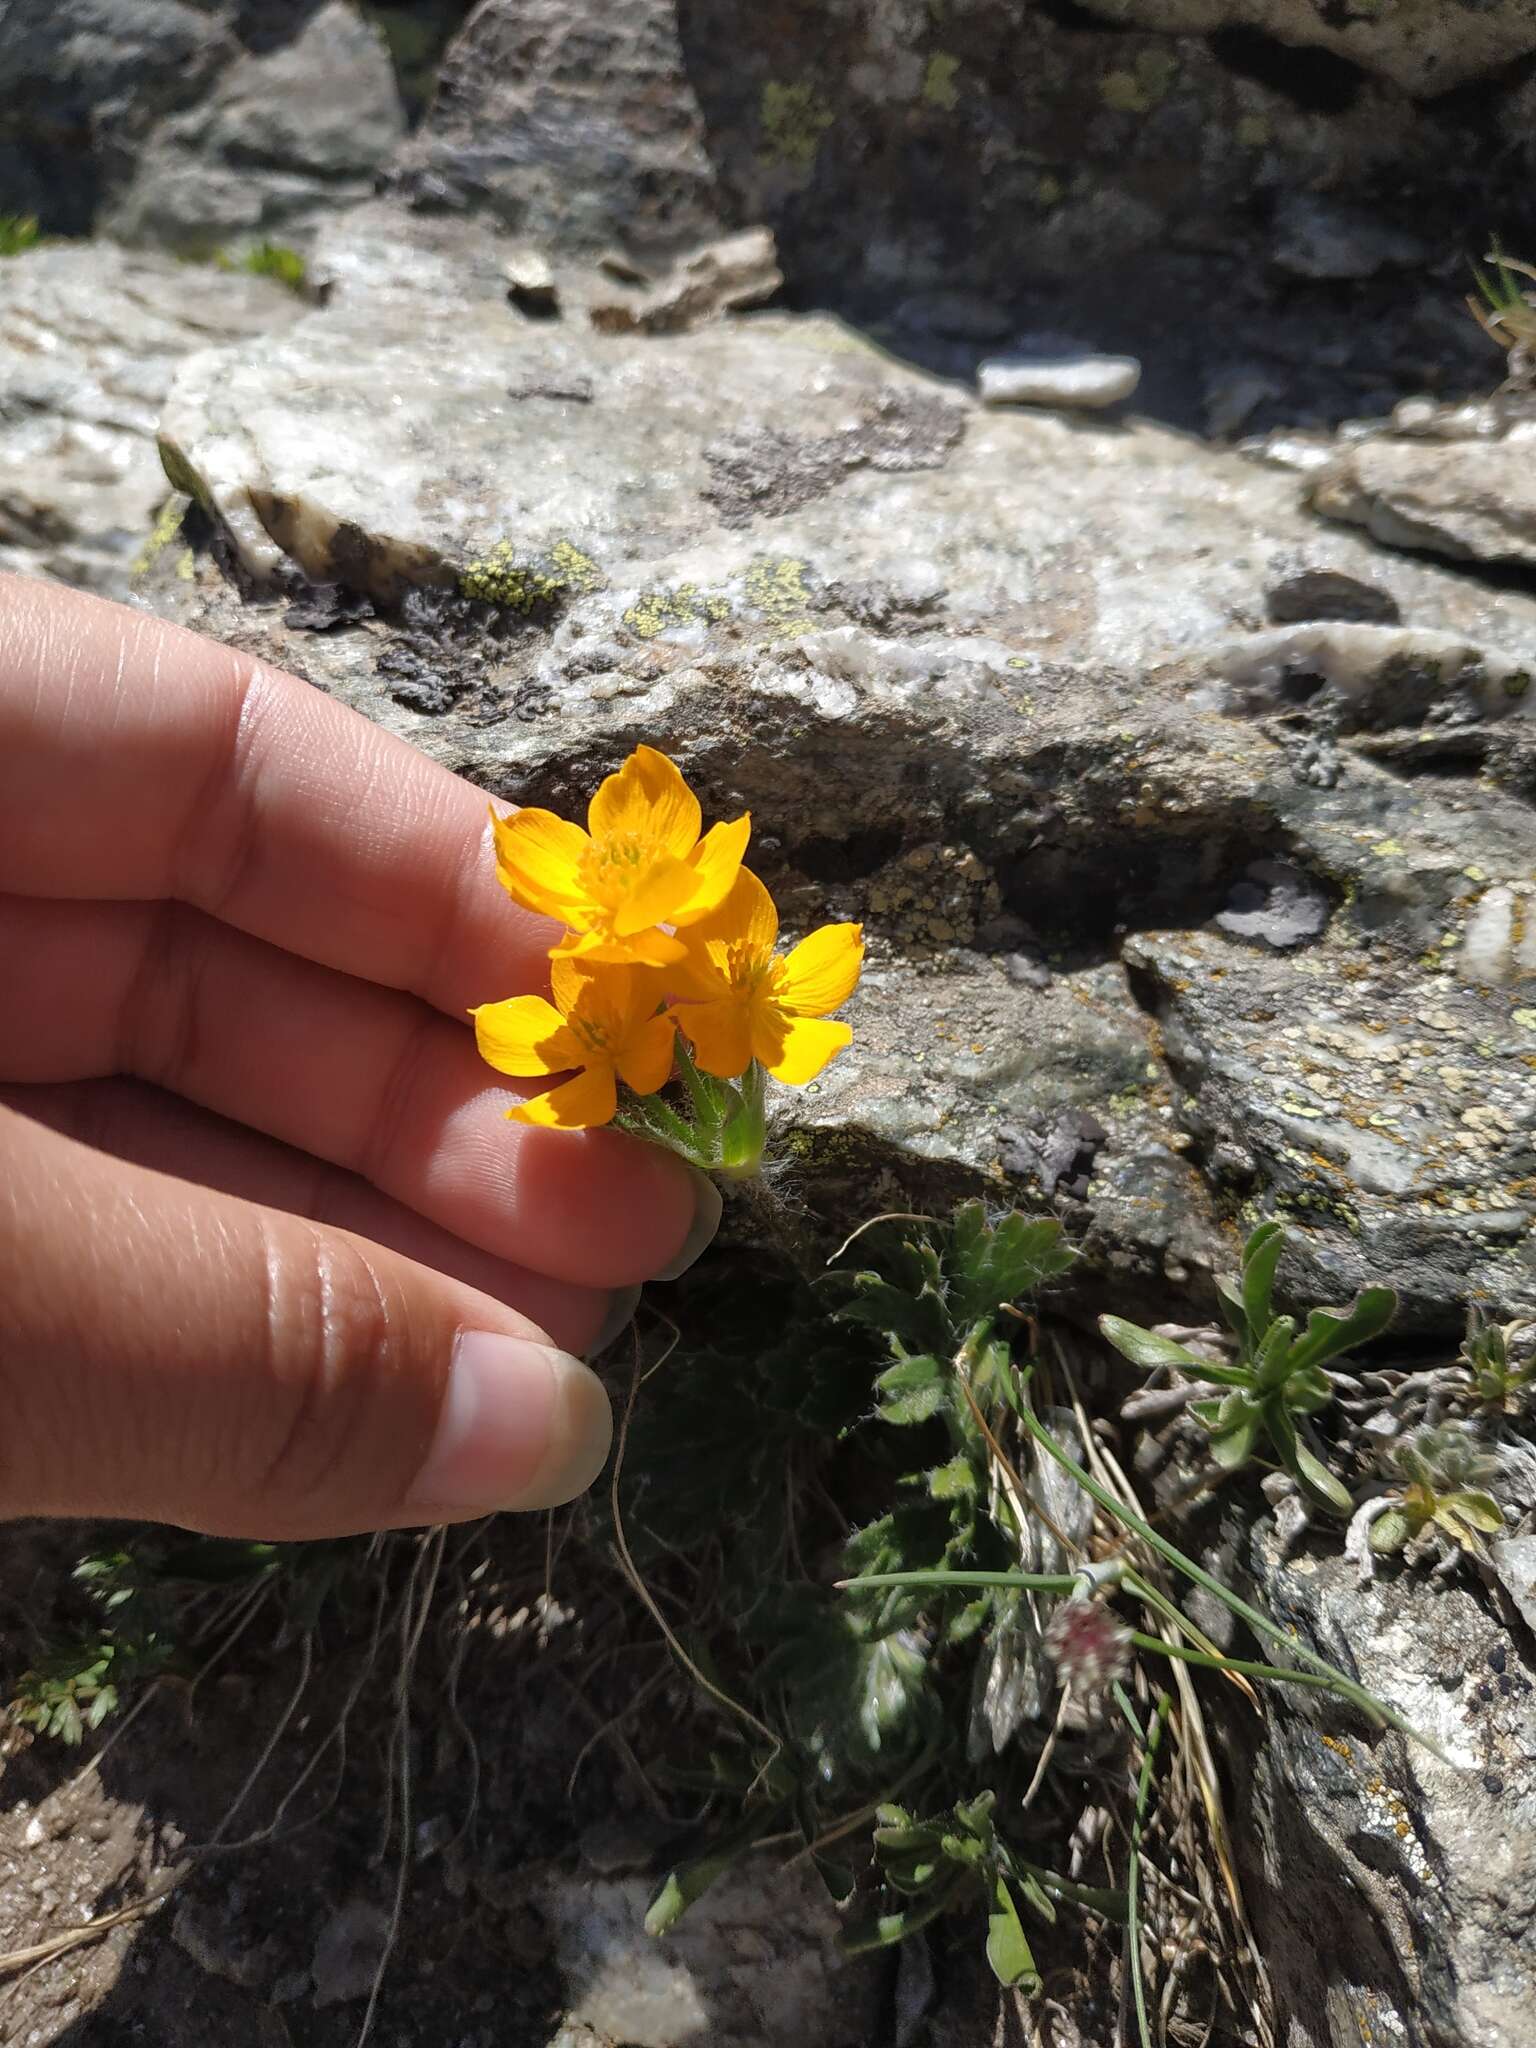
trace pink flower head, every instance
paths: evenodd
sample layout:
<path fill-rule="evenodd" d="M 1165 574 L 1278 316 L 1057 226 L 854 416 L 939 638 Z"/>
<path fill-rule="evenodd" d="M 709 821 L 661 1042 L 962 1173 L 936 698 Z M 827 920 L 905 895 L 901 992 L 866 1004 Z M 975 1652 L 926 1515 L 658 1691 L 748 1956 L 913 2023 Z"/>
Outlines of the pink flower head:
<path fill-rule="evenodd" d="M 1059 1604 L 1044 1631 L 1044 1643 L 1064 1685 L 1088 1697 L 1106 1690 L 1124 1675 L 1129 1665 L 1130 1632 L 1118 1622 L 1107 1606 L 1093 1599 L 1074 1597 Z"/>

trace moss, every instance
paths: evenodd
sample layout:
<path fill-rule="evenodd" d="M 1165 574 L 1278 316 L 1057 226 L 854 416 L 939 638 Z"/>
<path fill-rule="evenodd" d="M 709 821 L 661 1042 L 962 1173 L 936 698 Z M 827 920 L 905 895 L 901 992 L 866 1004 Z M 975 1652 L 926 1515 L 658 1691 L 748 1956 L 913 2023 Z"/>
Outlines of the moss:
<path fill-rule="evenodd" d="M 1233 131 L 1239 147 L 1258 149 L 1268 145 L 1272 136 L 1271 123 L 1266 115 L 1255 113 L 1240 116 Z"/>
<path fill-rule="evenodd" d="M 951 111 L 957 106 L 960 94 L 955 78 L 959 70 L 959 59 L 948 52 L 935 52 L 928 61 L 921 88 L 921 98 L 925 104 L 944 111 Z"/>
<path fill-rule="evenodd" d="M 191 495 L 177 489 L 162 505 L 147 537 L 130 564 L 129 574 L 132 579 L 143 576 L 179 533 Z"/>
<path fill-rule="evenodd" d="M 808 172 L 814 162 L 823 132 L 834 122 L 833 110 L 813 85 L 805 81 L 786 85 L 771 81 L 764 85 L 760 106 L 760 119 L 764 142 L 763 155 L 766 162 L 783 164 Z"/>
<path fill-rule="evenodd" d="M 458 577 L 458 589 L 464 597 L 528 614 L 601 587 L 603 576 L 596 563 L 567 539 L 557 540 L 542 557 L 520 556 L 513 542 L 501 540 L 465 564 Z"/>
<path fill-rule="evenodd" d="M 162 437 L 157 441 L 157 449 L 164 473 L 173 490 L 194 499 L 207 510 L 212 511 L 206 486 L 174 444 Z"/>
<path fill-rule="evenodd" d="M 1059 204 L 1065 196 L 1066 188 L 1061 179 L 1050 173 L 1043 173 L 1038 181 L 1036 188 L 1036 196 L 1040 204 L 1048 208 Z"/>
<path fill-rule="evenodd" d="M 304 257 L 291 246 L 263 240 L 234 257 L 222 250 L 214 258 L 220 268 L 272 279 L 301 294 L 307 286 L 307 266 Z"/>

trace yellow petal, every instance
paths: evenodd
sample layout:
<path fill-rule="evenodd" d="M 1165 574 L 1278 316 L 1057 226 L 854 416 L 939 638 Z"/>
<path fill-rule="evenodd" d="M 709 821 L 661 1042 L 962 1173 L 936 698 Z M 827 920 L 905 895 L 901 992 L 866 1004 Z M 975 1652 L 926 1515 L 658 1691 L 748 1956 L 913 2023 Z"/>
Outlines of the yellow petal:
<path fill-rule="evenodd" d="M 687 901 L 695 887 L 695 875 L 688 864 L 667 855 L 653 862 L 645 871 L 632 891 L 615 910 L 612 921 L 614 933 L 623 939 L 650 927 L 672 922 L 679 905 Z"/>
<path fill-rule="evenodd" d="M 577 1129 L 603 1125 L 612 1120 L 617 1106 L 617 1095 L 613 1068 L 605 1061 L 584 1070 L 572 1079 L 543 1094 L 529 1098 L 506 1112 L 509 1120 L 546 1128 Z"/>
<path fill-rule="evenodd" d="M 860 976 L 863 953 L 862 927 L 854 922 L 820 927 L 795 946 L 782 962 L 774 997 L 783 1008 L 798 1016 L 821 1017 L 840 1007 L 852 993 Z"/>
<path fill-rule="evenodd" d="M 732 990 L 728 944 L 724 940 L 701 937 L 702 926 L 689 927 L 682 935 L 683 956 L 669 972 L 669 993 L 680 1001 L 715 1001 L 728 997 Z"/>
<path fill-rule="evenodd" d="M 674 1027 L 671 1017 L 663 1015 L 651 1018 L 633 1027 L 620 1051 L 617 1063 L 619 1075 L 632 1090 L 641 1095 L 653 1094 L 664 1086 L 671 1073 L 674 1056 Z"/>
<path fill-rule="evenodd" d="M 580 1063 L 582 1049 L 557 1009 L 540 996 L 528 995 L 480 1006 L 471 1011 L 480 1055 L 492 1066 L 506 1074 L 523 1077 L 562 1072 Z"/>
<path fill-rule="evenodd" d="M 663 921 L 679 925 L 691 925 L 723 902 L 737 879 L 750 834 L 750 814 L 744 814 L 740 819 L 712 827 L 699 844 L 689 863 L 693 877 L 692 891 Z"/>
<path fill-rule="evenodd" d="M 629 835 L 661 847 L 678 860 L 691 853 L 699 838 L 702 819 L 700 806 L 673 762 L 657 750 L 641 745 L 630 755 L 619 772 L 604 779 L 589 804 L 588 822 L 592 838 L 599 840 L 612 835 Z"/>
<path fill-rule="evenodd" d="M 798 1087 L 814 1079 L 834 1056 L 851 1042 L 853 1034 L 850 1025 L 781 1015 L 770 1019 L 758 1015 L 753 1018 L 752 1049 L 776 1080 Z"/>
<path fill-rule="evenodd" d="M 569 932 L 550 953 L 551 961 L 577 957 L 596 964 L 666 966 L 683 959 L 684 947 L 678 940 L 659 930 L 652 928 L 624 938 L 599 930 Z"/>
<path fill-rule="evenodd" d="M 579 827 L 545 810 L 528 808 L 494 820 L 498 878 L 514 899 L 527 909 L 570 923 L 589 895 L 579 867 L 590 842 Z"/>
<path fill-rule="evenodd" d="M 734 1079 L 745 1071 L 752 1057 L 748 1007 L 740 1000 L 728 999 L 718 1002 L 677 1005 L 669 1012 L 692 1045 L 697 1063 L 706 1072 L 719 1078 Z"/>

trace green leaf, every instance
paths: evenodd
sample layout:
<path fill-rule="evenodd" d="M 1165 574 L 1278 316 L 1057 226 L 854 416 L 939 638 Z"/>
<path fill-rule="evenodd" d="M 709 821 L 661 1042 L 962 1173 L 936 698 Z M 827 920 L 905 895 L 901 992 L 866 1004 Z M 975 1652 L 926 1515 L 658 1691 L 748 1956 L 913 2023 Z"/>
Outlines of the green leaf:
<path fill-rule="evenodd" d="M 967 1324 L 993 1314 L 1002 1306 L 1034 1292 L 1071 1265 L 1077 1254 L 1063 1242 L 1062 1224 L 1050 1217 L 1028 1219 L 1013 1211 L 994 1226 L 987 1226 L 983 1204 L 971 1201 L 958 1210 L 951 1226 L 949 1255 L 945 1262 L 950 1277 L 952 1312 L 958 1324 Z"/>
<path fill-rule="evenodd" d="M 1275 1272 L 1286 1243 L 1286 1231 L 1280 1223 L 1271 1221 L 1258 1226 L 1249 1237 L 1244 1250 L 1242 1266 L 1242 1290 L 1244 1309 L 1250 1335 L 1254 1341 L 1261 1341 L 1270 1324 L 1272 1313 L 1272 1291 Z"/>
<path fill-rule="evenodd" d="M 1403 1548 L 1415 1532 L 1415 1522 L 1402 1508 L 1389 1508 L 1372 1522 L 1369 1532 L 1369 1547 L 1378 1554 L 1391 1554 Z"/>
<path fill-rule="evenodd" d="M 1264 1403 L 1264 1420 L 1280 1464 L 1314 1500 L 1321 1501 L 1336 1513 L 1349 1514 L 1353 1504 L 1351 1495 L 1329 1469 L 1311 1451 L 1299 1436 L 1295 1423 L 1286 1406 L 1283 1394 L 1274 1394 Z"/>
<path fill-rule="evenodd" d="M 910 1425 L 928 1420 L 944 1405 L 948 1392 L 946 1377 L 937 1360 L 928 1355 L 906 1360 L 881 1374 L 875 1384 L 881 1398 L 878 1413 L 882 1420 L 899 1425 Z"/>
<path fill-rule="evenodd" d="M 1450 1509 L 1462 1521 L 1479 1531 L 1490 1534 L 1502 1533 L 1505 1527 L 1505 1519 L 1498 1503 L 1490 1494 L 1477 1490 L 1465 1490 L 1442 1497 L 1437 1505 L 1436 1520 L 1442 1519 L 1442 1510 Z"/>
<path fill-rule="evenodd" d="M 1246 1344 L 1251 1342 L 1251 1333 L 1249 1329 L 1243 1295 L 1226 1279 L 1217 1279 L 1216 1290 L 1223 1317 L 1235 1335 Z"/>
<path fill-rule="evenodd" d="M 1145 1369 L 1173 1367 L 1186 1374 L 1222 1384 L 1246 1383 L 1247 1376 L 1232 1368 L 1214 1366 L 1179 1344 L 1116 1316 L 1106 1314 L 1099 1317 L 1099 1329 L 1105 1340 L 1131 1362 Z"/>
<path fill-rule="evenodd" d="M 1275 1317 L 1268 1325 L 1253 1359 L 1252 1370 L 1256 1387 L 1266 1391 L 1283 1383 L 1290 1370 L 1290 1356 L 1295 1330 L 1294 1320 L 1288 1316 Z"/>
<path fill-rule="evenodd" d="M 930 1470 L 927 1475 L 927 1490 L 933 1499 L 943 1501 L 973 1498 L 977 1492 L 980 1484 L 976 1469 L 970 1458 L 960 1455 L 943 1465 Z"/>
<path fill-rule="evenodd" d="M 1396 1311 L 1397 1299 L 1394 1289 L 1372 1286 L 1362 1291 L 1357 1300 L 1347 1311 L 1315 1309 L 1309 1315 L 1306 1332 L 1296 1345 L 1291 1356 L 1291 1371 L 1322 1363 L 1327 1359 L 1373 1339 L 1386 1329 Z"/>
<path fill-rule="evenodd" d="M 1234 1471 L 1246 1464 L 1253 1454 L 1260 1427 L 1261 1413 L 1245 1395 L 1235 1392 L 1225 1397 L 1218 1407 L 1212 1429 L 1210 1452 L 1215 1462 L 1225 1470 Z"/>
<path fill-rule="evenodd" d="M 762 1837 L 776 1831 L 786 1814 L 786 1808 L 778 1803 L 757 1808 L 748 1822 L 730 1834 L 705 1855 L 678 1865 L 671 1871 L 647 1911 L 644 1924 L 647 1933 L 656 1937 L 666 1932 L 709 1887 Z"/>
<path fill-rule="evenodd" d="M 1318 1366 L 1308 1366 L 1299 1372 L 1291 1371 L 1282 1390 L 1287 1407 L 1294 1412 L 1304 1414 L 1317 1413 L 1334 1399 L 1334 1387 L 1325 1372 Z"/>
<path fill-rule="evenodd" d="M 997 1980 L 1006 1987 L 1018 1986 L 1031 1995 L 1040 1988 L 1040 1977 L 1006 1881 L 999 1876 L 994 1891 L 995 1909 L 989 1915 L 986 1948 L 987 1960 Z"/>

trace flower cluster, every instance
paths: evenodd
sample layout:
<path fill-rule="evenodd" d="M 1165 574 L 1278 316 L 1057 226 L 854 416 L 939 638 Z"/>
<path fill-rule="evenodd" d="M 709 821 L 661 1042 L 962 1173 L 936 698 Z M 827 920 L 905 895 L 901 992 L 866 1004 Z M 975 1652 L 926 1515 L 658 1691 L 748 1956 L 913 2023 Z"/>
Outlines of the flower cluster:
<path fill-rule="evenodd" d="M 518 1078 L 570 1076 L 507 1112 L 514 1120 L 566 1130 L 604 1124 L 616 1117 L 619 1082 L 643 1098 L 661 1091 L 681 1058 L 687 1072 L 730 1082 L 762 1070 L 793 1086 L 809 1082 L 852 1037 L 850 1026 L 828 1020 L 858 983 L 863 947 L 861 927 L 850 923 L 822 926 L 785 954 L 777 953 L 778 916 L 768 890 L 742 863 L 751 829 L 748 815 L 702 832 L 702 809 L 674 763 L 643 745 L 592 796 L 586 828 L 534 807 L 493 819 L 498 878 L 516 902 L 566 928 L 551 954 L 551 1000 L 531 994 L 483 1005 L 472 1012 L 481 1054 L 497 1070 Z M 680 1056 L 677 1033 L 693 1051 Z"/>
<path fill-rule="evenodd" d="M 1128 1669 L 1131 1634 L 1102 1602 L 1081 1596 L 1069 1598 L 1057 1606 L 1044 1632 L 1044 1645 L 1064 1685 L 1088 1698 L 1108 1690 Z"/>

